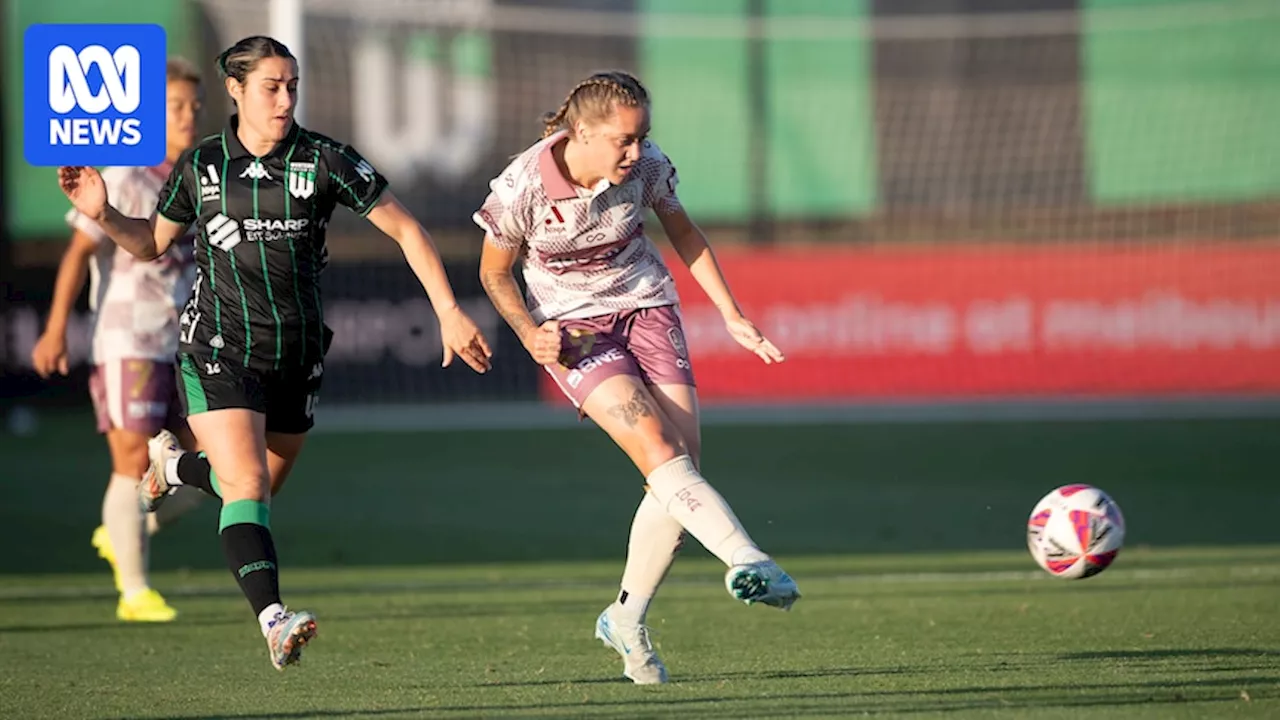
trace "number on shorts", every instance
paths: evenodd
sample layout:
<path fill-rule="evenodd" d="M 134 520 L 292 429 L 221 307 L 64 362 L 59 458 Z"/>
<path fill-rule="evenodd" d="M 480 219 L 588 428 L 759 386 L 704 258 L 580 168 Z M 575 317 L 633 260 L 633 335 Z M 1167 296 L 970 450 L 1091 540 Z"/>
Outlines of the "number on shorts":
<path fill-rule="evenodd" d="M 147 386 L 153 369 L 153 365 L 150 361 L 130 360 L 128 366 L 130 372 L 134 374 L 134 379 L 130 391 L 130 397 L 135 399 L 140 397 Z"/>

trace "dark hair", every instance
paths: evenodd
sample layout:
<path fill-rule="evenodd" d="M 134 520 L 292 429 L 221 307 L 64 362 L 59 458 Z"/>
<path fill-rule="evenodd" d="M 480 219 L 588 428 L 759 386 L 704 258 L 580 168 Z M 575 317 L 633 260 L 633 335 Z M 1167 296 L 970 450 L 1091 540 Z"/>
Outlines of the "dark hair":
<path fill-rule="evenodd" d="M 543 137 L 548 137 L 562 129 L 572 130 L 577 120 L 584 118 L 594 121 L 604 120 L 612 115 L 615 104 L 634 107 L 648 107 L 650 102 L 647 90 L 633 75 L 623 71 L 606 71 L 596 73 L 581 81 L 571 90 L 558 110 L 543 114 L 542 121 L 545 126 Z"/>
<path fill-rule="evenodd" d="M 202 79 L 198 70 L 191 62 L 182 57 L 175 56 L 168 58 L 166 65 L 166 82 L 182 81 L 189 82 L 197 86 L 201 84 Z"/>
<path fill-rule="evenodd" d="M 261 59 L 272 57 L 296 59 L 285 45 L 270 37 L 264 36 L 252 36 L 240 40 L 217 56 L 216 63 L 220 73 L 225 77 L 232 77 L 242 84 Z"/>

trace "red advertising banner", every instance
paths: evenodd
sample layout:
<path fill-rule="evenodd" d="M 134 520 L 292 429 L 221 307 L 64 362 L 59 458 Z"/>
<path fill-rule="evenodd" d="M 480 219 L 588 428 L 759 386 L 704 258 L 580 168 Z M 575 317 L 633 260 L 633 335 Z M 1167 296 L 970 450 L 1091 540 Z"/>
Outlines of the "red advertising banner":
<path fill-rule="evenodd" d="M 1247 393 L 1280 391 L 1280 245 L 1219 243 L 1154 246 L 975 246 L 917 249 L 812 249 L 718 252 L 720 262 L 746 314 L 787 354 L 787 362 L 769 367 L 730 339 L 719 316 L 677 258 L 668 258 L 681 292 L 686 333 L 701 397 L 712 400 L 761 401 L 840 401 L 857 399 Z M 560 394 L 552 383 L 543 389 L 547 398 Z"/>

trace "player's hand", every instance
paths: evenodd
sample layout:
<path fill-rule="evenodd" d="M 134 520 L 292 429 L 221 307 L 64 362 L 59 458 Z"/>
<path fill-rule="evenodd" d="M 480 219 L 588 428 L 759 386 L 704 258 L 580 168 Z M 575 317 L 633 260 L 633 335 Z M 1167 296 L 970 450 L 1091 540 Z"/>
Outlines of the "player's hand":
<path fill-rule="evenodd" d="M 539 365 L 550 365 L 557 362 L 561 354 L 561 337 L 558 321 L 551 320 L 545 322 L 522 339 L 526 349 Z"/>
<path fill-rule="evenodd" d="M 778 363 L 785 361 L 785 355 L 755 327 L 752 322 L 743 316 L 739 315 L 734 317 L 726 318 L 726 327 L 731 336 L 743 347 L 753 352 L 767 364 Z"/>
<path fill-rule="evenodd" d="M 491 369 L 490 359 L 492 354 L 489 344 L 471 318 L 460 307 L 445 310 L 439 317 L 443 351 L 443 367 L 448 367 L 456 355 L 478 373 L 484 373 Z"/>
<path fill-rule="evenodd" d="M 46 332 L 39 339 L 33 349 L 31 358 L 33 368 L 44 379 L 56 372 L 66 377 L 69 371 L 65 335 L 61 333 L 52 333 Z"/>
<path fill-rule="evenodd" d="M 78 211 L 89 218 L 96 220 L 105 214 L 108 201 L 106 186 L 100 173 L 92 167 L 80 166 L 63 166 L 58 169 L 59 186 Z"/>

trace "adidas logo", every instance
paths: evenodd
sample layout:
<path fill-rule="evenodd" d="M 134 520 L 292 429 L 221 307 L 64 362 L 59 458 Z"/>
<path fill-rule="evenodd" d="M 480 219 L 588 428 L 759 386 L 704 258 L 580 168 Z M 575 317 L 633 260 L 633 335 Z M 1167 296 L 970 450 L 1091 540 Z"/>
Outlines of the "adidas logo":
<path fill-rule="evenodd" d="M 243 179 L 245 178 L 263 180 L 270 180 L 271 176 L 265 167 L 256 161 L 245 168 L 239 177 Z"/>
<path fill-rule="evenodd" d="M 222 213 L 218 213 L 208 221 L 206 226 L 208 241 L 212 246 L 227 252 L 231 251 L 234 247 L 242 242 L 239 224 Z"/>

